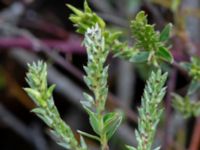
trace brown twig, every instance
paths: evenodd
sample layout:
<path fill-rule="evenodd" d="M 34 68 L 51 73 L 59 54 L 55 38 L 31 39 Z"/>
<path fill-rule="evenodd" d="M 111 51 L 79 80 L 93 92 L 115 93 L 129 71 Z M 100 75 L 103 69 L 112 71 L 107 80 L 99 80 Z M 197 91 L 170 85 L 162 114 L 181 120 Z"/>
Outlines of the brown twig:
<path fill-rule="evenodd" d="M 52 22 L 47 21 L 43 18 L 38 17 L 40 16 L 34 17 L 33 17 L 34 15 L 30 17 L 31 16 L 27 15 L 26 18 L 23 19 L 20 23 L 21 26 L 27 28 L 39 31 L 40 32 L 49 34 L 54 36 L 55 37 L 62 39 L 67 39 L 70 35 L 71 33 L 68 32 L 61 27 L 57 25 L 52 23 Z"/>
<path fill-rule="evenodd" d="M 80 46 L 80 40 L 66 40 L 68 41 L 62 40 L 58 40 L 46 39 L 42 39 L 44 40 L 39 40 L 41 44 L 38 48 L 37 46 L 37 50 L 42 50 L 45 48 L 41 45 L 45 45 L 47 48 L 52 49 L 56 49 L 58 51 L 66 53 L 84 53 L 85 51 L 85 49 L 84 48 Z M 7 48 L 11 48 L 15 47 L 16 48 L 31 49 L 31 50 L 35 49 L 34 44 L 30 39 L 22 37 L 21 38 L 17 37 L 19 38 L 0 38 L 0 48 L 1 50 Z"/>
<path fill-rule="evenodd" d="M 193 133 L 191 141 L 189 148 L 189 150 L 199 150 L 200 146 L 200 117 L 198 117 L 198 119 L 196 121 Z"/>

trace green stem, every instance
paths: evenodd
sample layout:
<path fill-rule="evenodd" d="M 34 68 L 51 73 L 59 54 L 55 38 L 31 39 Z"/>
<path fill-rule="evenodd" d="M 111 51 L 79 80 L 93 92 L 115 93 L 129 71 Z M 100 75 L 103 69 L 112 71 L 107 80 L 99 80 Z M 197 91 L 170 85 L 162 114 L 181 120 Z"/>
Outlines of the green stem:
<path fill-rule="evenodd" d="M 101 142 L 101 150 L 109 150 L 109 145 L 108 147 L 107 139 L 104 140 L 104 138 Z"/>
<path fill-rule="evenodd" d="M 101 150 L 109 150 L 109 148 L 107 144 L 103 146 L 102 146 Z"/>
<path fill-rule="evenodd" d="M 101 150 L 109 150 L 108 141 L 107 136 L 104 132 L 103 134 L 104 123 L 103 118 L 103 114 L 101 113 L 99 113 L 99 120 L 101 120 L 101 131 L 100 136 Z"/>

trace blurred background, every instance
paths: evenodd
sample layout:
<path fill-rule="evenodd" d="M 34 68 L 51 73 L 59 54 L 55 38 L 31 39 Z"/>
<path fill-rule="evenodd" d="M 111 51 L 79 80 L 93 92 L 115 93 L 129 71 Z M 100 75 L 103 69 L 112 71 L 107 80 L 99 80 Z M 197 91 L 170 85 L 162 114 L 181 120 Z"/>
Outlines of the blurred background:
<path fill-rule="evenodd" d="M 88 122 L 88 116 L 83 110 L 79 102 L 82 98 L 82 91 L 88 91 L 82 79 L 84 72 L 82 66 L 87 63 L 87 59 L 84 47 L 80 46 L 83 37 L 76 33 L 72 23 L 68 19 L 71 12 L 64 4 L 68 3 L 82 9 L 84 0 L 0 0 L 0 150 L 63 150 L 51 139 L 47 128 L 42 121 L 29 111 L 36 106 L 33 103 L 23 90 L 22 87 L 26 87 L 25 76 L 27 69 L 27 63 L 37 60 L 45 60 L 48 64 L 48 78 L 49 84 L 55 83 L 57 86 L 54 93 L 54 99 L 63 119 L 71 126 L 74 131 L 78 129 L 83 131 L 92 132 L 91 128 Z M 200 0 L 88 0 L 89 3 L 93 10 L 104 19 L 111 30 L 120 30 L 124 32 L 124 40 L 128 40 L 130 45 L 134 42 L 131 38 L 129 24 L 139 10 L 144 10 L 148 16 L 149 23 L 154 23 L 157 30 L 161 30 L 167 23 L 172 22 L 174 26 L 171 41 L 171 50 L 176 62 L 184 61 L 188 61 L 191 55 L 199 55 L 200 39 Z M 140 100 L 149 68 L 143 65 L 134 65 L 115 58 L 113 59 L 111 54 L 108 60 L 110 64 L 109 87 L 110 91 L 107 104 L 107 110 L 119 109 L 124 111 L 125 118 L 122 125 L 117 132 L 115 137 L 111 139 L 110 146 L 111 150 L 124 150 L 124 144 L 136 145 L 134 131 L 137 127 L 137 108 L 140 104 Z M 168 93 L 177 92 L 184 94 L 190 78 L 175 65 L 168 66 L 169 72 L 168 89 L 163 105 L 166 111 L 162 119 L 156 135 L 155 145 L 162 145 L 162 150 L 200 150 L 200 119 L 194 118 L 185 119 L 171 107 L 171 97 Z M 87 139 L 87 142 L 92 150 L 98 149 L 98 143 Z"/>

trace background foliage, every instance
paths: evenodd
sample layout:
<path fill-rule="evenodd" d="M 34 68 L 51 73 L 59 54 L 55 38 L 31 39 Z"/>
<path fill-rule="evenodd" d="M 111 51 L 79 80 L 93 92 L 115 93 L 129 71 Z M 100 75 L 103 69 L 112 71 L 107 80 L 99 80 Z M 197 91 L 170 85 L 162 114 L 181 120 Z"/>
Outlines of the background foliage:
<path fill-rule="evenodd" d="M 90 99 L 89 95 L 93 95 L 83 82 L 83 76 L 84 68 L 81 66 L 87 66 L 87 57 L 85 49 L 80 45 L 83 39 L 82 35 L 74 33 L 78 26 L 80 34 L 85 33 L 89 23 L 90 27 L 98 22 L 105 39 L 105 46 L 112 54 L 108 56 L 106 64 L 109 63 L 109 71 L 108 84 L 109 86 L 108 97 L 105 108 L 109 112 L 114 111 L 113 116 L 121 115 L 121 111 L 124 112 L 124 120 L 114 136 L 109 143 L 111 149 L 119 150 L 124 149 L 124 144 L 131 145 L 137 147 L 137 140 L 134 133 L 138 123 L 137 120 L 139 114 L 136 108 L 144 104 L 140 101 L 142 95 L 145 82 L 150 75 L 151 71 L 160 66 L 165 73 L 167 71 L 169 76 L 166 85 L 166 95 L 161 105 L 165 110 L 163 114 L 156 134 L 154 147 L 161 145 L 163 149 L 183 149 L 198 150 L 200 135 L 199 102 L 199 54 L 198 50 L 199 46 L 199 4 L 198 0 L 178 0 L 174 1 L 148 0 L 122 0 L 90 0 L 89 3 L 93 11 L 82 1 L 24 0 L 20 1 L 10 0 L 2 0 L 0 8 L 0 98 L 0 120 L 1 124 L 0 149 L 4 150 L 17 149 L 30 149 L 47 150 L 61 149 L 48 137 L 49 132 L 47 128 L 33 113 L 28 112 L 36 106 L 25 93 L 21 87 L 28 87 L 24 79 L 27 69 L 26 62 L 30 63 L 37 60 L 44 60 L 48 65 L 48 81 L 49 85 L 54 83 L 57 85 L 54 92 L 54 100 L 62 119 L 69 124 L 74 135 L 74 142 L 79 141 L 79 136 L 74 132 L 78 129 L 84 134 L 85 132 L 91 135 L 95 134 L 88 122 L 88 116 L 83 110 L 80 104 L 80 100 Z M 82 23 L 73 28 L 72 23 L 67 18 L 73 12 L 64 5 L 68 3 L 82 11 L 70 17 L 73 22 Z M 155 35 L 153 39 L 147 35 L 144 35 L 153 42 L 149 46 L 142 37 L 136 31 L 144 31 L 140 33 Z M 89 144 L 89 149 L 98 149 L 98 143 L 86 137 L 85 142 Z M 135 18 L 141 21 L 142 27 L 134 21 L 130 22 Z M 84 90 L 88 95 L 81 95 Z M 36 104 L 36 105 L 44 107 L 44 104 Z M 67 126 L 61 120 L 62 126 Z M 141 9 L 141 14 L 136 15 Z M 55 108 L 50 111 L 57 111 Z M 172 28 L 172 33 L 168 31 Z M 141 59 L 143 63 L 137 61 Z M 173 23 L 173 27 L 169 23 Z M 114 60 L 111 56 L 115 56 Z M 46 99 L 50 98 L 46 95 Z"/>

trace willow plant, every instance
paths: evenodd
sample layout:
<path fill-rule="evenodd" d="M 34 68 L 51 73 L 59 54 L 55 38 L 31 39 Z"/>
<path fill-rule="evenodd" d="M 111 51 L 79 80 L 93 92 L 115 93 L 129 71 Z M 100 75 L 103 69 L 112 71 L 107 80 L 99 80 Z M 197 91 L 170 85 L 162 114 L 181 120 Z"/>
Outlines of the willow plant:
<path fill-rule="evenodd" d="M 47 64 L 41 61 L 28 65 L 27 81 L 30 87 L 25 89 L 25 90 L 35 103 L 37 107 L 32 111 L 48 125 L 58 144 L 67 149 L 76 150 L 88 150 L 88 147 L 82 136 L 96 140 L 100 143 L 101 150 L 109 150 L 109 141 L 121 124 L 123 116 L 120 111 L 108 112 L 105 108 L 108 92 L 108 85 L 107 81 L 108 75 L 108 64 L 106 64 L 107 57 L 110 52 L 114 53 L 114 56 L 121 58 L 133 63 L 145 63 L 148 65 L 153 65 L 157 67 L 157 71 L 152 72 L 147 82 L 141 102 L 143 103 L 139 109 L 138 130 L 135 131 L 138 144 L 137 148 L 135 147 L 127 146 L 126 148 L 130 150 L 151 150 L 153 144 L 157 126 L 161 117 L 163 110 L 160 105 L 165 94 L 165 90 L 164 86 L 167 74 L 161 74 L 160 63 L 165 61 L 170 63 L 174 60 L 168 48 L 167 43 L 170 34 L 171 24 L 168 24 L 161 33 L 155 30 L 153 25 L 148 24 L 147 17 L 143 11 L 139 12 L 131 23 L 131 29 L 136 42 L 134 46 L 130 46 L 125 42 L 119 40 L 122 35 L 122 32 L 112 32 L 106 28 L 106 24 L 103 19 L 91 10 L 86 1 L 84 2 L 84 12 L 70 5 L 67 6 L 75 13 L 70 16 L 70 20 L 74 23 L 77 28 L 77 32 L 84 35 L 83 45 L 86 47 L 88 59 L 87 64 L 84 68 L 86 75 L 84 76 L 84 80 L 88 88 L 89 88 L 93 94 L 83 93 L 85 99 L 81 101 L 82 106 L 89 116 L 90 125 L 94 131 L 95 135 L 90 134 L 83 131 L 77 131 L 80 135 L 80 140 L 76 139 L 70 127 L 62 120 L 54 103 L 52 93 L 55 86 L 53 85 L 48 88 L 47 81 Z"/>

